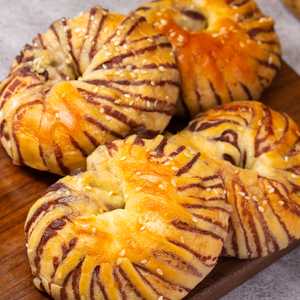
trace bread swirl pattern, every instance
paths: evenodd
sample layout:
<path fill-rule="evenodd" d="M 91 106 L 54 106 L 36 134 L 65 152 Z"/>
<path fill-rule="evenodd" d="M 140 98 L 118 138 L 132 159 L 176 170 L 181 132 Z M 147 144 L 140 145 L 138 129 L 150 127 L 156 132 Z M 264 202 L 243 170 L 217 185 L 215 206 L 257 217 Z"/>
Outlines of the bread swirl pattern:
<path fill-rule="evenodd" d="M 26 45 L 13 63 L 9 77 L 0 84 L 0 121 L 1 141 L 8 154 L 12 157 L 14 164 L 25 165 L 59 174 L 67 174 L 78 168 L 85 169 L 86 157 L 100 144 L 135 133 L 147 138 L 152 138 L 164 130 L 175 111 L 179 88 L 179 72 L 168 39 L 149 26 L 143 17 L 133 14 L 126 16 L 109 12 L 96 5 L 89 13 L 70 19 L 63 18 L 52 24 L 45 34 L 38 34 L 33 41 L 33 46 Z"/>
<path fill-rule="evenodd" d="M 261 13 L 254 1 L 246 0 L 219 0 L 215 1 L 173 0 L 161 0 L 141 5 L 136 12 L 146 17 L 147 21 L 159 31 L 169 37 L 176 55 L 182 78 L 181 95 L 177 113 L 181 116 L 193 118 L 198 113 L 222 104 L 238 100 L 258 100 L 264 89 L 269 86 L 280 67 L 280 59 L 281 51 L 279 41 L 273 29 L 274 21 Z"/>
<path fill-rule="evenodd" d="M 233 213 L 229 225 L 229 233 L 224 245 L 223 255 L 241 258 L 253 258 L 266 255 L 284 248 L 290 243 L 300 238 L 300 152 L 299 128 L 292 119 L 285 114 L 276 112 L 260 103 L 245 101 L 220 106 L 208 111 L 189 123 L 188 128 L 170 138 L 170 142 L 192 147 L 202 153 L 202 159 L 223 179 L 227 200 L 233 207 Z M 207 156 L 205 159 L 204 152 Z"/>
<path fill-rule="evenodd" d="M 229 216 L 232 210 L 231 206 L 226 203 L 220 178 L 213 173 L 200 158 L 201 154 L 192 149 L 174 145 L 168 142 L 166 138 L 159 136 L 152 140 L 144 140 L 137 136 L 131 136 L 124 141 L 118 140 L 99 147 L 88 159 L 87 172 L 78 171 L 60 180 L 49 188 L 33 206 L 28 215 L 25 228 L 27 238 L 28 256 L 37 287 L 45 290 L 55 299 L 182 299 L 215 266 L 227 233 Z"/>

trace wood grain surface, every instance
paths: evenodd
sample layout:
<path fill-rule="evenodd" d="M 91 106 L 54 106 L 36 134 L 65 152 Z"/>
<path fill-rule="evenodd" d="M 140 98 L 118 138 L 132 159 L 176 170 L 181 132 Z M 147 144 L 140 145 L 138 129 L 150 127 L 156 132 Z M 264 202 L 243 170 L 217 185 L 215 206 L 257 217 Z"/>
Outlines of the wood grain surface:
<path fill-rule="evenodd" d="M 39 292 L 32 283 L 32 277 L 26 253 L 24 232 L 23 227 L 28 212 L 33 203 L 38 199 L 46 188 L 59 179 L 59 176 L 35 170 L 25 167 L 14 166 L 1 145 L 0 147 L 0 164 L 1 168 L 0 189 L 0 267 L 0 284 L 1 288 L 0 299 L 21 300 L 33 300 L 51 299 L 48 295 Z M 300 240 L 283 250 L 263 258 L 251 260 L 244 260 L 221 258 L 217 266 L 185 299 L 213 300 L 218 299 L 274 262 L 284 255 L 300 245 Z M 274 109 L 289 114 L 300 126 L 300 77 L 289 67 L 284 62 L 281 70 L 269 89 L 266 90 L 261 100 L 266 105 Z M 170 132 L 175 132 L 185 126 L 184 122 L 174 118 L 168 128 Z"/>

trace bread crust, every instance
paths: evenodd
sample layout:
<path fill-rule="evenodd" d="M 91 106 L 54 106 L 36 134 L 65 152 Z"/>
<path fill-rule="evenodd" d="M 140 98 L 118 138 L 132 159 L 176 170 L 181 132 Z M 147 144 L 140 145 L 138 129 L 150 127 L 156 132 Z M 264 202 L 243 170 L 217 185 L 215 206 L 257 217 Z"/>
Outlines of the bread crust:
<path fill-rule="evenodd" d="M 229 233 L 223 248 L 223 255 L 244 259 L 264 256 L 284 248 L 290 243 L 300 238 L 300 173 L 299 169 L 300 161 L 300 152 L 299 127 L 287 114 L 277 112 L 256 101 L 241 101 L 220 106 L 206 112 L 191 122 L 187 128 L 169 139 L 173 143 L 192 147 L 202 153 L 202 159 L 223 179 L 227 200 L 233 207 L 233 214 L 230 220 Z"/>
<path fill-rule="evenodd" d="M 180 82 L 179 72 L 172 52 L 171 45 L 167 38 L 156 31 L 140 16 L 133 14 L 126 16 L 115 13 L 109 13 L 100 6 L 91 8 L 89 13 L 70 19 L 63 18 L 52 24 L 46 33 L 37 35 L 33 41 L 33 46 L 26 45 L 13 62 L 9 76 L 0 84 L 0 121 L 1 141 L 6 151 L 12 158 L 14 164 L 22 165 L 63 175 L 68 174 L 78 168 L 85 169 L 87 156 L 99 145 L 117 138 L 122 138 L 131 134 L 138 134 L 146 138 L 152 138 L 164 130 L 175 111 Z"/>
<path fill-rule="evenodd" d="M 159 31 L 169 37 L 174 50 L 182 77 L 182 85 L 177 114 L 180 116 L 192 119 L 200 112 L 205 111 L 218 105 L 233 101 L 248 100 L 258 100 L 263 92 L 271 83 L 281 64 L 281 50 L 278 38 L 274 31 L 274 20 L 263 15 L 253 0 L 216 0 L 212 1 L 200 0 L 161 0 L 141 5 L 136 12 L 146 17 L 147 21 Z"/>
<path fill-rule="evenodd" d="M 37 287 L 45 290 L 55 299 L 79 299 L 173 299 L 181 299 L 199 282 L 205 277 L 216 264 L 224 241 L 227 235 L 228 219 L 232 211 L 231 206 L 226 203 L 220 177 L 213 174 L 212 170 L 201 160 L 201 154 L 194 150 L 169 143 L 165 137 L 159 136 L 152 140 L 144 140 L 137 136 L 131 136 L 124 141 L 118 140 L 99 147 L 88 159 L 87 172 L 79 171 L 65 177 L 50 187 L 32 207 L 28 215 L 25 227 L 28 256 Z"/>

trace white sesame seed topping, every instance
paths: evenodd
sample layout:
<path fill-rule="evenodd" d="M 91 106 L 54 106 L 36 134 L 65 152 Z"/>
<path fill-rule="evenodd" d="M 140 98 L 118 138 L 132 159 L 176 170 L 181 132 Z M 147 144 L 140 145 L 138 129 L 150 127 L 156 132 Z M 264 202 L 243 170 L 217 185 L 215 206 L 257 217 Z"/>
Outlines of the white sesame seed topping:
<path fill-rule="evenodd" d="M 55 117 L 57 118 L 61 118 L 60 117 L 59 113 L 55 113 Z"/>
<path fill-rule="evenodd" d="M 278 203 L 283 206 L 285 204 L 284 201 L 279 201 Z"/>
<path fill-rule="evenodd" d="M 268 64 L 271 65 L 273 62 L 273 57 L 271 55 L 268 60 Z"/>
<path fill-rule="evenodd" d="M 122 263 L 123 259 L 122 258 L 118 258 L 117 261 L 117 265 L 120 265 Z"/>
<path fill-rule="evenodd" d="M 159 300 L 163 300 L 163 296 L 161 296 L 157 299 Z"/>
<path fill-rule="evenodd" d="M 184 244 L 184 239 L 182 235 L 180 238 L 182 244 L 183 242 Z"/>
<path fill-rule="evenodd" d="M 116 33 L 119 37 L 121 35 L 121 31 L 119 30 L 118 29 Z"/>
<path fill-rule="evenodd" d="M 86 299 L 84 295 L 81 295 L 81 300 L 85 300 Z"/>
<path fill-rule="evenodd" d="M 262 126 L 262 124 L 261 120 L 258 120 L 257 123 L 258 126 Z"/>
<path fill-rule="evenodd" d="M 143 264 L 145 264 L 149 262 L 147 261 L 149 260 L 145 259 L 140 262 Z"/>
<path fill-rule="evenodd" d="M 92 228 L 92 232 L 95 233 L 96 232 L 96 228 Z"/>
<path fill-rule="evenodd" d="M 288 156 L 285 156 L 284 158 L 287 163 L 288 160 Z"/>
<path fill-rule="evenodd" d="M 147 101 L 146 104 L 149 109 L 151 105 L 150 101 Z"/>
<path fill-rule="evenodd" d="M 140 229 L 140 231 L 143 231 L 145 228 L 145 226 L 142 226 Z"/>
<path fill-rule="evenodd" d="M 105 115 L 105 118 L 109 121 L 113 120 L 111 119 L 113 118 L 107 115 Z"/>
<path fill-rule="evenodd" d="M 105 55 L 106 56 L 111 56 L 111 53 L 110 52 L 106 52 Z"/>
<path fill-rule="evenodd" d="M 101 108 L 100 111 L 102 113 L 106 112 L 105 111 L 104 108 Z"/>
<path fill-rule="evenodd" d="M 61 271 L 58 275 L 58 279 L 61 279 L 62 277 Z"/>
<path fill-rule="evenodd" d="M 121 256 L 125 256 L 126 254 L 126 249 L 124 249 L 118 254 Z"/>
<path fill-rule="evenodd" d="M 113 191 L 110 191 L 109 194 L 110 197 L 113 193 Z"/>
<path fill-rule="evenodd" d="M 149 153 L 149 154 L 154 156 L 158 154 L 157 153 L 156 151 L 153 151 Z"/>
<path fill-rule="evenodd" d="M 158 187 L 163 190 L 165 189 L 163 185 L 161 184 L 160 183 Z"/>
<path fill-rule="evenodd" d="M 179 168 L 174 166 L 172 166 L 172 170 L 176 171 L 180 169 Z"/>
<path fill-rule="evenodd" d="M 92 14 L 90 19 L 93 21 L 95 18 L 94 14 L 93 16 Z"/>
<path fill-rule="evenodd" d="M 154 41 L 153 39 L 149 38 L 146 39 L 151 43 Z"/>
<path fill-rule="evenodd" d="M 92 190 L 92 187 L 90 186 L 85 186 L 85 189 L 88 190 Z"/>
<path fill-rule="evenodd" d="M 177 39 L 179 42 L 183 42 L 184 41 L 184 37 L 181 35 L 179 35 Z"/>
<path fill-rule="evenodd" d="M 151 85 L 154 86 L 155 86 L 155 81 L 151 81 Z"/>
<path fill-rule="evenodd" d="M 128 199 L 129 195 L 128 197 L 128 194 L 124 194 L 124 198 L 125 200 Z"/>
<path fill-rule="evenodd" d="M 253 196 L 253 200 L 257 202 L 258 200 L 256 196 Z"/>
<path fill-rule="evenodd" d="M 32 249 L 28 249 L 27 252 L 29 254 L 33 252 L 33 250 Z"/>
<path fill-rule="evenodd" d="M 158 274 L 162 276 L 163 274 L 162 270 L 158 268 L 157 271 Z"/>
<path fill-rule="evenodd" d="M 171 183 L 174 187 L 176 187 L 176 183 L 174 179 L 173 180 L 172 178 Z"/>
<path fill-rule="evenodd" d="M 246 194 L 243 192 L 239 191 L 238 194 L 240 194 L 243 198 Z"/>
<path fill-rule="evenodd" d="M 219 36 L 219 34 L 217 33 L 213 33 L 215 34 L 212 34 L 213 39 L 214 38 Z"/>
<path fill-rule="evenodd" d="M 133 106 L 134 102 L 134 100 L 132 100 L 129 102 L 129 106 Z"/>
<path fill-rule="evenodd" d="M 258 209 L 262 212 L 264 212 L 264 208 L 260 206 L 258 206 Z"/>
<path fill-rule="evenodd" d="M 211 191 L 211 188 L 209 187 L 205 189 L 207 190 L 205 191 Z"/>
<path fill-rule="evenodd" d="M 70 79 L 70 77 L 68 76 L 66 76 L 66 80 L 69 81 Z"/>
<path fill-rule="evenodd" d="M 161 19 L 160 22 L 162 26 L 166 25 L 167 23 L 168 22 L 164 19 Z"/>
<path fill-rule="evenodd" d="M 269 191 L 269 193 L 274 193 L 275 189 L 276 188 L 271 188 Z"/>
<path fill-rule="evenodd" d="M 247 200 L 250 200 L 250 197 L 248 196 L 243 197 Z"/>
<path fill-rule="evenodd" d="M 105 45 L 103 45 L 103 49 L 106 50 L 109 48 Z"/>
<path fill-rule="evenodd" d="M 298 176 L 296 174 L 292 173 L 291 176 L 293 178 L 298 178 Z"/>
<path fill-rule="evenodd" d="M 171 32 L 170 35 L 170 37 L 173 37 L 177 34 L 175 32 Z"/>
<path fill-rule="evenodd" d="M 124 94 L 125 99 L 126 98 L 130 98 L 131 97 L 130 94 Z"/>
<path fill-rule="evenodd" d="M 234 169 L 236 170 L 233 172 L 237 174 L 238 173 L 238 169 Z"/>
<path fill-rule="evenodd" d="M 104 64 L 102 65 L 103 69 L 107 69 L 107 66 Z"/>
<path fill-rule="evenodd" d="M 225 189 L 224 191 L 224 195 L 226 195 L 227 191 Z"/>
<path fill-rule="evenodd" d="M 140 73 L 143 74 L 147 74 L 149 72 L 146 70 L 141 70 Z"/>
<path fill-rule="evenodd" d="M 93 89 L 93 93 L 96 93 L 98 91 L 98 87 L 96 87 Z"/>
<path fill-rule="evenodd" d="M 103 214 L 104 212 L 102 208 L 99 209 L 100 214 Z"/>
<path fill-rule="evenodd" d="M 66 47 L 67 51 L 71 51 L 71 49 L 70 45 L 66 45 Z"/>
<path fill-rule="evenodd" d="M 240 42 L 239 43 L 239 44 L 241 48 L 245 47 L 244 43 Z"/>
<path fill-rule="evenodd" d="M 142 174 L 141 172 L 136 172 L 137 177 L 138 176 Z"/>
<path fill-rule="evenodd" d="M 122 161 L 126 159 L 126 156 L 123 157 L 119 159 Z"/>
<path fill-rule="evenodd" d="M 163 66 L 159 66 L 159 70 L 163 72 L 164 70 L 165 72 L 165 68 Z"/>
<path fill-rule="evenodd" d="M 135 190 L 137 191 L 141 191 L 142 189 L 142 187 L 136 187 Z"/>
<path fill-rule="evenodd" d="M 115 100 L 114 103 L 119 104 L 122 102 L 119 98 L 118 100 Z"/>
<path fill-rule="evenodd" d="M 192 221 L 194 222 L 198 222 L 198 219 L 196 217 L 192 217 Z"/>

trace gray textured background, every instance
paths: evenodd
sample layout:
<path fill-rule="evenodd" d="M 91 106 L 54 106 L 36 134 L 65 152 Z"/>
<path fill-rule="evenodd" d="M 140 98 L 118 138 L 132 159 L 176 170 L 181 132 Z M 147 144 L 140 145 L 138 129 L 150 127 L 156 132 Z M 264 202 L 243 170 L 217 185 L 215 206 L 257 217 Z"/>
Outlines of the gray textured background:
<path fill-rule="evenodd" d="M 104 0 L 97 1 L 93 0 L 39 0 L 0 0 L 0 80 L 5 79 L 8 73 L 9 67 L 13 59 L 19 52 L 22 46 L 27 43 L 31 44 L 32 38 L 38 33 L 44 33 L 52 22 L 62 17 L 73 17 L 81 12 L 86 12 L 94 5 L 99 4 L 113 12 L 127 13 L 137 7 L 137 5 L 142 4 L 145 0 L 133 0 L 129 1 L 115 0 L 114 1 Z M 258 299 L 267 300 L 296 300 L 300 299 L 300 247 L 277 262 L 221 299 L 224 300 L 254 300 Z M 300 21 L 289 12 L 282 4 L 279 0 L 257 0 L 258 5 L 265 14 L 274 18 L 276 22 L 275 29 L 280 38 L 283 51 L 283 59 L 300 75 Z"/>

